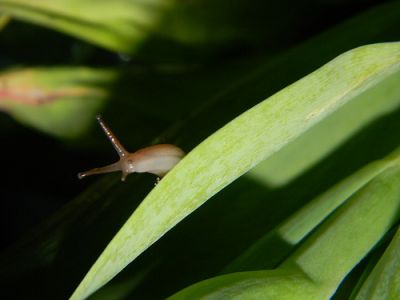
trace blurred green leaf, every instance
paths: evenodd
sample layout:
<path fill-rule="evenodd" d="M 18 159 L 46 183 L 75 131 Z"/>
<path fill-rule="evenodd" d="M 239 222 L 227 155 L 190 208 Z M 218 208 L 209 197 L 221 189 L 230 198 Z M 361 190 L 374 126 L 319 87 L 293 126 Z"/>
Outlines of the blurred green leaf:
<path fill-rule="evenodd" d="M 9 16 L 5 15 L 0 15 L 0 31 L 8 24 L 11 19 Z"/>
<path fill-rule="evenodd" d="M 45 68 L 30 68 L 9 70 L 0 73 L 0 109 L 8 113 L 21 122 L 47 133 L 63 138 L 74 138 L 82 135 L 89 128 L 94 116 L 104 104 L 104 100 L 109 94 L 109 87 L 117 75 L 112 71 L 103 69 L 93 69 L 82 67 L 61 67 Z"/>
<path fill-rule="evenodd" d="M 169 126 L 171 121 L 189 117 L 186 121 L 178 123 L 161 141 L 169 141 L 175 138 L 176 128 L 181 124 L 200 124 L 199 118 L 212 118 L 208 125 L 192 129 L 198 131 L 198 140 L 191 142 L 191 147 L 244 110 L 257 103 L 267 95 L 278 90 L 319 65 L 336 53 L 351 46 L 391 35 L 399 20 L 400 7 L 399 3 L 391 3 L 373 9 L 311 40 L 275 57 L 268 55 L 245 61 L 197 70 L 157 70 L 137 72 L 136 68 L 114 69 L 109 71 L 118 74 L 118 79 L 113 82 L 116 86 L 106 91 L 112 98 L 112 104 L 105 109 L 111 111 L 110 123 L 121 123 L 120 135 L 128 141 L 132 140 L 132 128 L 138 128 L 138 131 L 148 133 L 146 138 L 134 136 L 138 142 L 131 146 L 137 147 L 146 143 L 161 130 Z M 263 179 L 259 179 L 273 185 L 282 184 L 321 158 L 334 148 L 337 142 L 342 142 L 351 135 L 337 128 L 336 134 L 329 138 L 322 133 L 318 147 L 309 147 L 317 153 L 311 155 L 310 151 L 303 150 L 298 161 L 284 167 L 276 168 L 277 160 L 286 158 L 292 152 L 307 148 L 294 146 L 278 155 L 274 166 L 271 159 L 265 167 L 256 168 L 253 173 L 256 177 L 263 173 Z M 367 113 L 362 115 L 364 120 L 346 119 L 345 113 L 339 121 L 354 122 L 354 131 L 370 117 Z M 36 123 L 44 123 L 48 117 L 53 125 L 55 117 L 50 113 Z M 22 118 L 27 118 L 29 123 L 30 113 L 21 112 L 24 107 L 19 107 L 18 111 Z M 372 19 L 374 31 L 365 31 L 364 28 Z M 223 111 L 223 114 L 215 114 L 218 119 L 208 113 L 211 111 Z M 90 112 L 85 118 L 88 120 L 94 115 Z M 330 48 L 325 48 L 326 40 L 329 40 Z M 188 139 L 183 132 L 179 139 Z M 267 174 L 268 170 L 278 170 L 272 174 Z M 299 60 L 297 56 L 303 56 L 307 58 Z M 83 135 L 84 129 L 75 135 Z M 164 122 L 155 122 L 153 117 Z M 378 108 L 384 113 L 384 108 Z M 332 119 L 331 123 L 337 122 Z"/>
<path fill-rule="evenodd" d="M 307 9 L 300 3 L 294 3 L 288 0 L 278 3 L 261 1 L 229 0 L 202 0 L 188 1 L 166 0 L 119 0 L 113 1 L 73 0 L 45 1 L 23 0 L 0 0 L 0 12 L 18 19 L 34 23 L 67 33 L 108 49 L 128 53 L 135 53 L 140 47 L 144 46 L 146 50 L 153 53 L 153 57 L 157 57 L 157 47 L 147 46 L 144 42 L 163 47 L 163 51 L 158 51 L 158 55 L 166 55 L 161 52 L 171 52 L 171 47 L 179 52 L 184 56 L 190 55 L 188 51 L 196 52 L 200 51 L 194 47 L 181 50 L 183 45 L 196 46 L 201 49 L 211 46 L 218 46 L 230 44 L 235 42 L 239 45 L 268 41 L 269 48 L 277 50 L 280 44 L 287 44 L 289 40 L 293 40 L 294 32 L 309 27 L 323 15 L 334 9 L 340 11 L 345 5 L 341 4 L 328 6 L 315 1 L 309 3 Z M 302 17 L 310 8 L 322 15 L 314 14 L 311 19 Z M 276 26 L 283 16 L 287 21 Z M 294 15 L 293 10 L 299 13 Z"/>
<path fill-rule="evenodd" d="M 169 7 L 172 1 L 155 0 L 149 1 L 136 0 L 114 1 L 102 1 L 100 2 L 87 0 L 83 1 L 77 0 L 65 0 L 59 1 L 45 0 L 40 2 L 32 0 L 2 0 L 0 3 L 0 12 L 11 16 L 17 19 L 27 20 L 32 22 L 63 31 L 100 45 L 113 50 L 125 52 L 132 52 L 159 20 L 161 14 L 165 9 Z"/>
<path fill-rule="evenodd" d="M 193 211 L 213 195 L 262 160 L 271 155 L 341 107 L 355 100 L 360 95 L 387 81 L 391 83 L 389 87 L 393 89 L 400 89 L 398 82 L 400 74 L 400 43 L 388 43 L 361 47 L 346 53 L 261 103 L 237 118 L 207 139 L 187 155 L 149 194 L 110 243 L 88 273 L 70 299 L 84 299 L 111 279 L 128 264 L 182 219 Z M 393 101 L 384 98 L 379 101 Z"/>
<path fill-rule="evenodd" d="M 282 89 L 289 84 L 310 73 L 323 64 L 349 49 L 376 42 L 396 41 L 400 39 L 397 29 L 400 25 L 400 2 L 394 1 L 374 8 L 358 15 L 300 44 L 274 56 L 268 55 L 256 58 L 247 68 L 242 68 L 237 79 L 226 85 L 209 98 L 200 106 L 182 122 L 169 131 L 171 136 L 175 136 L 179 131 L 179 140 L 189 141 L 192 148 L 199 142 L 213 132 L 266 97 Z M 197 131 L 197 140 L 193 140 L 193 131 Z M 197 98 L 202 93 L 196 93 L 193 97 Z M 190 130 L 186 130 L 187 124 L 190 124 Z M 364 30 L 368 27 L 375 30 Z M 297 174 L 292 171 L 287 174 Z M 214 114 L 210 112 L 219 112 Z"/>

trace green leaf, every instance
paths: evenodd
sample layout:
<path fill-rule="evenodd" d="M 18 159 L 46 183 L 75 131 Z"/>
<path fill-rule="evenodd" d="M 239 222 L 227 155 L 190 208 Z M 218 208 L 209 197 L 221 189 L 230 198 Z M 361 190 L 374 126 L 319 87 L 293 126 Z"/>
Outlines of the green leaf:
<path fill-rule="evenodd" d="M 400 195 L 400 169 L 398 164 L 379 175 L 358 192 L 336 212 L 292 255 L 283 263 L 280 267 L 299 267 L 315 282 L 320 284 L 322 296 L 327 297 L 331 296 L 344 278 L 356 264 L 360 262 L 384 235 L 399 219 Z"/>
<path fill-rule="evenodd" d="M 316 287 L 310 279 L 304 274 L 298 271 L 294 270 L 277 269 L 277 270 L 241 272 L 216 277 L 208 280 L 202 281 L 179 292 L 166 299 L 171 300 L 188 300 L 192 299 L 205 300 L 226 300 L 233 299 L 237 300 L 248 299 L 275 299 L 279 300 L 284 299 L 290 300 L 295 299 L 317 299 Z"/>
<path fill-rule="evenodd" d="M 334 211 L 360 189 L 377 176 L 394 165 L 399 164 L 400 160 L 400 148 L 384 159 L 372 163 L 366 166 L 349 177 L 343 180 L 307 204 L 301 209 L 297 211 L 289 218 L 263 237 L 223 270 L 224 273 L 260 269 L 269 269 L 275 266 L 288 256 L 299 243 L 318 226 Z"/>
<path fill-rule="evenodd" d="M 230 43 L 245 44 L 268 40 L 276 41 L 267 48 L 273 49 L 280 44 L 287 44 L 287 39 L 282 37 L 288 34 L 294 35 L 295 24 L 301 23 L 303 27 L 311 24 L 318 19 L 317 15 L 311 17 L 304 13 L 294 15 L 290 10 L 280 8 L 281 12 L 277 14 L 266 1 L 222 0 L 179 1 L 175 0 L 126 0 L 104 1 L 96 3 L 90 0 L 60 0 L 56 1 L 46 0 L 40 2 L 32 0 L 1 0 L 0 5 L 0 13 L 8 14 L 16 19 L 34 23 L 72 35 L 111 50 L 127 53 L 134 53 L 144 45 L 144 52 L 150 51 L 153 57 L 162 56 L 167 52 L 175 56 L 190 56 L 188 49 L 192 52 L 201 52 L 205 46 L 217 46 L 226 45 Z M 309 9 L 326 14 L 328 9 L 318 3 L 310 3 Z M 282 7 L 291 5 L 292 9 L 299 11 L 303 8 L 301 3 L 293 3 L 288 0 Z M 286 22 L 277 26 L 273 26 L 286 16 Z M 198 47 L 182 48 L 181 45 Z M 155 51 L 161 46 L 163 51 Z M 309 16 L 306 20 L 303 15 Z"/>
<path fill-rule="evenodd" d="M 400 280 L 399 282 L 400 274 L 400 229 L 398 229 L 390 244 L 370 275 L 368 277 L 357 294 L 354 299 L 358 300 L 369 299 L 400 299 Z"/>
<path fill-rule="evenodd" d="M 390 88 L 399 91 L 398 81 L 400 74 L 400 42 L 366 46 L 355 49 L 340 56 L 311 74 L 284 89 L 246 112 L 225 126 L 207 139 L 188 154 L 150 193 L 109 244 L 85 277 L 70 299 L 83 299 L 106 283 L 166 232 L 217 192 L 261 161 L 277 151 L 341 107 L 355 100 L 358 96 L 379 85 L 391 82 Z M 380 102 L 387 100 L 379 98 Z"/>
<path fill-rule="evenodd" d="M 384 171 L 378 174 L 339 208 L 306 239 L 304 243 L 275 270 L 240 272 L 220 276 L 197 283 L 181 291 L 168 299 L 174 300 L 195 299 L 230 299 L 234 295 L 236 299 L 294 299 L 327 299 L 331 297 L 343 279 L 361 260 L 399 219 L 400 195 L 400 152 L 397 151 L 391 166 Z M 293 242 L 285 235 L 280 236 L 289 243 Z"/>
<path fill-rule="evenodd" d="M 27 20 L 32 22 L 63 31 L 113 50 L 127 52 L 132 52 L 148 34 L 159 20 L 161 13 L 170 6 L 171 1 L 155 0 L 148 2 L 140 0 L 110 1 L 102 1 L 101 4 L 97 4 L 92 1 L 68 0 L 55 1 L 49 0 L 40 1 L 30 0 L 2 0 L 0 3 L 0 12 L 11 16 L 17 19 Z"/>
<path fill-rule="evenodd" d="M 268 95 L 275 93 L 291 83 L 306 75 L 341 53 L 355 47 L 379 41 L 399 40 L 398 32 L 394 29 L 400 26 L 400 2 L 392 2 L 374 8 L 356 16 L 310 39 L 275 56 L 264 56 L 252 62 L 255 64 L 241 69 L 241 74 L 228 85 L 223 82 L 223 87 L 215 94 L 211 96 L 205 95 L 206 101 L 197 112 L 183 122 L 178 130 L 172 130 L 174 139 L 174 133 L 179 132 L 179 140 L 189 142 L 192 148 L 199 142 L 237 116 L 258 103 Z M 333 149 L 322 144 L 328 139 L 324 137 L 316 149 L 321 149 L 322 153 L 314 152 L 318 156 L 313 160 L 309 154 L 305 154 L 309 149 L 304 149 L 300 157 L 300 162 L 293 162 L 292 167 L 288 164 L 279 167 L 275 179 L 275 169 L 270 170 L 268 178 L 261 179 L 271 185 L 280 185 L 298 175 L 308 167 L 307 163 L 301 163 L 301 157 L 305 156 L 305 162 L 315 163 Z M 335 135 L 332 136 L 339 142 L 343 142 L 348 134 L 343 133 L 339 134 L 342 138 Z M 376 31 L 366 31 L 365 27 L 373 27 Z M 198 97 L 202 88 L 193 97 Z M 193 137 L 193 132 L 196 132 L 196 137 Z M 203 125 L 205 119 L 209 120 Z M 363 118 L 368 115 L 362 114 Z M 233 71 L 229 70 L 228 75 Z M 197 90 L 197 86 L 192 87 Z M 286 162 L 286 157 L 282 162 Z"/>
<path fill-rule="evenodd" d="M 93 69 L 82 67 L 60 67 L 44 68 L 30 68 L 9 70 L 0 73 L 0 81 L 3 85 L 0 91 L 0 109 L 8 113 L 20 122 L 38 129 L 46 133 L 63 138 L 74 138 L 80 136 L 87 131 L 91 124 L 94 116 L 104 104 L 104 100 L 109 94 L 108 88 L 115 78 L 115 74 L 112 70 L 98 69 Z"/>
<path fill-rule="evenodd" d="M 12 19 L 9 16 L 5 15 L 0 15 L 0 31 L 4 29 L 2 28 L 5 28 L 10 21 Z"/>
<path fill-rule="evenodd" d="M 354 98 L 348 105 L 342 107 L 334 114 L 325 118 L 318 124 L 305 133 L 268 159 L 262 162 L 249 172 L 250 177 L 268 186 L 276 187 L 284 185 L 320 160 L 361 129 L 366 124 L 379 117 L 395 110 L 398 105 L 399 98 L 398 91 L 391 88 L 400 80 L 396 76 L 371 89 L 368 94 L 364 94 Z M 376 101 L 377 97 L 386 99 L 380 102 Z M 357 118 L 353 117 L 357 111 Z M 290 164 L 284 163 L 290 160 Z"/>

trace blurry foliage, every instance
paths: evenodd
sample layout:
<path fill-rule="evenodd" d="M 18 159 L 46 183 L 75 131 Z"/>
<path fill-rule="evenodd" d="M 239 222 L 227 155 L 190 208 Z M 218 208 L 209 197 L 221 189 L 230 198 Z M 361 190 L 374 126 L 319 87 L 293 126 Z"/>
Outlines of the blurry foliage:
<path fill-rule="evenodd" d="M 75 178 L 78 171 L 114 160 L 113 151 L 95 124 L 94 114 L 101 112 L 126 147 L 132 150 L 157 142 L 176 143 L 189 151 L 218 129 L 248 109 L 347 50 L 367 44 L 400 40 L 400 1 L 346 1 L 298 1 L 192 0 L 188 1 L 136 0 L 101 1 L 79 0 L 45 1 L 23 0 L 0 0 L 0 136 L 3 144 L 1 163 L 3 170 L 1 201 L 2 253 L 0 257 L 0 280 L 4 298 L 68 299 L 107 244 L 153 187 L 155 177 L 145 174 L 130 176 L 126 184 L 120 184 L 116 174 L 80 182 Z M 231 264 L 249 253 L 247 249 L 311 200 L 374 160 L 383 158 L 399 145 L 400 109 L 376 107 L 381 113 L 362 114 L 362 104 L 356 115 L 352 109 L 316 128 L 313 132 L 278 152 L 273 160 L 265 161 L 230 185 L 176 226 L 90 299 L 162 299 L 196 282 L 233 270 L 256 270 L 265 267 L 257 258 L 235 269 Z M 370 294 L 373 284 L 386 276 L 398 274 L 396 251 L 399 242 L 397 235 L 374 270 L 376 259 L 367 255 L 362 269 L 347 276 L 335 297 L 345 299 L 352 293 L 361 299 Z M 384 237 L 388 245 L 391 237 L 390 233 Z"/>

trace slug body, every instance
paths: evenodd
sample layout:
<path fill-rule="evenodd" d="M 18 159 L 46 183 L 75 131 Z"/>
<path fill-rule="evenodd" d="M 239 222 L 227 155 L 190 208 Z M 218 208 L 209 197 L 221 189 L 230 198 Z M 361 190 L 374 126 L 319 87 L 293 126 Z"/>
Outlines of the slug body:
<path fill-rule="evenodd" d="M 102 167 L 92 169 L 78 174 L 78 178 L 82 179 L 83 178 L 90 175 L 106 173 L 118 171 L 122 171 L 122 175 L 121 180 L 124 182 L 128 174 L 136 172 L 137 173 L 143 173 L 145 172 L 154 174 L 161 178 L 178 163 L 185 154 L 180 148 L 171 144 L 160 144 L 147 147 L 139 150 L 133 153 L 130 153 L 124 148 L 110 129 L 105 123 L 99 115 L 97 119 L 104 132 L 117 152 L 120 158 L 120 160 L 112 164 Z"/>

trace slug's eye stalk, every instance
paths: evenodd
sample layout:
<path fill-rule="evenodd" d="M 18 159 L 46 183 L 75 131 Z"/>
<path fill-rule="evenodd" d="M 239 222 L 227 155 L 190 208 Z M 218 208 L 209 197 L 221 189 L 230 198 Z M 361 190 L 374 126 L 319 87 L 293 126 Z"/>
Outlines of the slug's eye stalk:
<path fill-rule="evenodd" d="M 91 175 L 98 174 L 108 173 L 122 170 L 123 172 L 121 179 L 124 182 L 128 174 L 121 168 L 123 165 L 123 161 L 125 157 L 129 155 L 129 152 L 127 152 L 115 135 L 111 130 L 107 124 L 105 123 L 100 115 L 97 115 L 96 118 L 100 126 L 118 154 L 120 158 L 119 161 L 112 164 L 101 167 L 96 168 L 83 172 L 78 173 L 78 178 L 81 179 Z"/>
<path fill-rule="evenodd" d="M 96 118 L 99 124 L 107 137 L 110 141 L 114 148 L 117 152 L 120 157 L 120 158 L 125 156 L 130 153 L 129 152 L 125 150 L 125 149 L 115 135 L 111 130 L 108 125 L 104 122 L 101 116 L 102 115 L 97 115 Z"/>
<path fill-rule="evenodd" d="M 81 179 L 87 176 L 118 171 L 122 171 L 122 175 L 121 180 L 124 182 L 128 174 L 135 172 L 141 173 L 145 172 L 154 174 L 160 177 L 164 176 L 168 172 L 180 161 L 185 154 L 179 147 L 169 144 L 163 144 L 155 145 L 141 149 L 133 153 L 126 151 L 114 134 L 102 119 L 99 114 L 96 118 L 107 137 L 110 141 L 120 157 L 119 161 L 106 166 L 92 169 L 78 174 L 78 178 Z"/>

